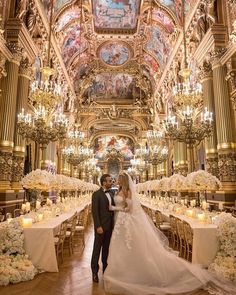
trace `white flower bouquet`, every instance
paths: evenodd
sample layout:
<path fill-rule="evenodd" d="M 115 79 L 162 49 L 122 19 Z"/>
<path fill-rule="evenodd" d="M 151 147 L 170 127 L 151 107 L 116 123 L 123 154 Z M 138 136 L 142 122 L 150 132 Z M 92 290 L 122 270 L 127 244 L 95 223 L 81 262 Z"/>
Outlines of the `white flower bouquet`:
<path fill-rule="evenodd" d="M 169 178 L 167 177 L 162 177 L 164 178 L 160 179 L 159 183 L 160 191 L 162 191 L 166 192 L 170 191 L 170 185 Z"/>
<path fill-rule="evenodd" d="M 219 190 L 221 187 L 221 183 L 216 177 L 209 173 L 203 170 L 199 170 L 195 172 L 193 172 L 187 175 L 187 186 L 191 189 L 196 191 L 207 190 Z"/>
<path fill-rule="evenodd" d="M 37 274 L 37 270 L 25 254 L 23 243 L 23 232 L 18 219 L 14 219 L 9 223 L 2 223 L 0 227 L 0 280 L 0 286 L 4 286 L 10 283 L 16 283 L 33 279 L 36 274 Z"/>
<path fill-rule="evenodd" d="M 172 175 L 169 179 L 169 182 L 170 190 L 179 191 L 187 190 L 186 177 L 182 176 L 184 175 L 177 174 Z"/>
<path fill-rule="evenodd" d="M 222 276 L 226 279 L 231 281 L 236 282 L 236 219 L 229 213 L 221 213 L 216 219 L 215 224 L 219 225 L 218 226 L 218 235 L 220 243 L 219 251 L 217 253 L 216 257 L 214 261 L 210 266 L 210 270 L 214 271 L 217 275 Z"/>
<path fill-rule="evenodd" d="M 50 188 L 50 181 L 54 180 L 53 179 L 52 174 L 48 172 L 45 170 L 36 169 L 25 176 L 21 181 L 22 186 L 27 189 L 31 189 L 42 190 L 46 191 L 47 190 Z"/>

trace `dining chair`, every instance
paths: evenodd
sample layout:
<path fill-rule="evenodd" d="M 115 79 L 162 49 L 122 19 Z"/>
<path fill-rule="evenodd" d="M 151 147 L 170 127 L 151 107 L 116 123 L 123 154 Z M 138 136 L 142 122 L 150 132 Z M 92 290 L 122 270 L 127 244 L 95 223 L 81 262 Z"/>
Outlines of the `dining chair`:
<path fill-rule="evenodd" d="M 187 248 L 186 259 L 191 262 L 192 261 L 192 257 L 193 241 L 193 231 L 190 225 L 190 224 L 185 221 L 183 221 L 184 230 L 184 234 Z"/>

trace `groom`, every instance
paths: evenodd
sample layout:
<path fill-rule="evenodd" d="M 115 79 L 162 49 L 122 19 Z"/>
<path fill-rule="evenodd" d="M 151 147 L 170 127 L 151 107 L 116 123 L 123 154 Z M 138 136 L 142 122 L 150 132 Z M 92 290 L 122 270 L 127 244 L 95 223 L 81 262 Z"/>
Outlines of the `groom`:
<path fill-rule="evenodd" d="M 102 255 L 103 273 L 107 266 L 107 261 L 110 241 L 114 224 L 114 212 L 109 210 L 109 205 L 115 205 L 112 192 L 110 190 L 112 186 L 113 180 L 112 182 L 112 177 L 108 174 L 103 174 L 100 180 L 101 187 L 98 191 L 94 192 L 92 196 L 92 213 L 94 224 L 94 233 L 95 237 L 91 262 L 91 265 L 93 277 L 93 282 L 98 283 L 98 275 L 99 265 L 98 263 L 101 250 L 102 248 Z"/>

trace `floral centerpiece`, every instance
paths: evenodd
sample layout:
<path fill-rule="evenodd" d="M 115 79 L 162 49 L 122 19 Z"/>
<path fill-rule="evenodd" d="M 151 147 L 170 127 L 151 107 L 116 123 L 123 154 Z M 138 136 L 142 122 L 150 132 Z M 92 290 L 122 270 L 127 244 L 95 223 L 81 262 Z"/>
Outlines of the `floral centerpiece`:
<path fill-rule="evenodd" d="M 170 186 L 169 179 L 168 177 L 164 177 L 159 181 L 159 185 L 160 191 L 162 191 L 166 192 L 170 191 Z"/>
<path fill-rule="evenodd" d="M 215 223 L 218 225 L 218 234 L 220 245 L 218 252 L 214 261 L 210 266 L 210 270 L 214 271 L 217 275 L 222 276 L 227 279 L 231 281 L 236 282 L 236 219 L 229 213 L 221 213 L 216 219 Z"/>
<path fill-rule="evenodd" d="M 211 174 L 203 170 L 199 170 L 195 172 L 193 172 L 187 175 L 187 184 L 189 188 L 196 191 L 213 190 L 219 190 L 221 187 L 221 183 L 218 178 L 217 178 Z"/>
<path fill-rule="evenodd" d="M 17 219 L 13 219 L 10 223 L 2 223 L 0 227 L 0 285 L 6 285 L 10 283 L 17 283 L 23 281 L 32 280 L 38 271 L 34 266 L 25 253 L 23 246 L 23 232 Z"/>
<path fill-rule="evenodd" d="M 187 189 L 186 179 L 187 178 L 182 175 L 178 174 L 176 174 L 172 175 L 169 179 L 169 182 L 170 190 L 179 191 L 177 192 L 182 191 Z"/>
<path fill-rule="evenodd" d="M 49 189 L 53 180 L 53 175 L 45 170 L 36 169 L 28 174 L 24 177 L 22 178 L 21 183 L 24 188 L 29 189 L 41 190 L 45 190 L 45 191 Z"/>

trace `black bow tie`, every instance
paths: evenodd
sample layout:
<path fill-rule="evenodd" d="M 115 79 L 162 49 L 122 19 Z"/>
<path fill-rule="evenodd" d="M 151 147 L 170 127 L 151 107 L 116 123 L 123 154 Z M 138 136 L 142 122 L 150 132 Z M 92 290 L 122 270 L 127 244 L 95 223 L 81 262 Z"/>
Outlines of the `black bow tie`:
<path fill-rule="evenodd" d="M 106 190 L 103 192 L 108 193 L 112 192 L 110 191 L 112 190 Z"/>

